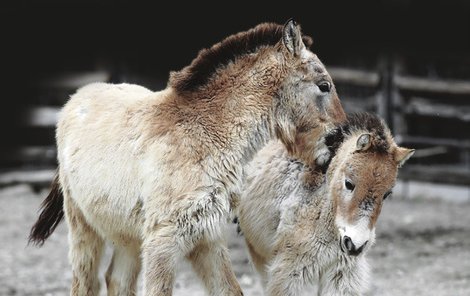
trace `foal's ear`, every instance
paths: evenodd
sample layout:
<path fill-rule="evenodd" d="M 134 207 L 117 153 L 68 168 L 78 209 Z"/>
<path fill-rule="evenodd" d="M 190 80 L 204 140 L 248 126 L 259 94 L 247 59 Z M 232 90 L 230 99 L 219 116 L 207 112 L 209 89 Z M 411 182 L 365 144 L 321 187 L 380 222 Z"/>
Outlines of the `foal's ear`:
<path fill-rule="evenodd" d="M 395 161 L 397 162 L 398 166 L 399 167 L 400 167 L 414 154 L 415 150 L 402 147 L 397 147 L 395 151 Z"/>
<path fill-rule="evenodd" d="M 356 143 L 356 151 L 365 151 L 370 148 L 372 141 L 371 135 L 369 134 L 362 134 L 358 139 Z"/>
<path fill-rule="evenodd" d="M 300 28 L 297 24 L 294 19 L 290 19 L 285 23 L 283 30 L 283 35 L 282 39 L 283 43 L 289 52 L 295 56 L 299 56 L 301 51 L 305 46 L 302 39 L 302 34 Z"/>

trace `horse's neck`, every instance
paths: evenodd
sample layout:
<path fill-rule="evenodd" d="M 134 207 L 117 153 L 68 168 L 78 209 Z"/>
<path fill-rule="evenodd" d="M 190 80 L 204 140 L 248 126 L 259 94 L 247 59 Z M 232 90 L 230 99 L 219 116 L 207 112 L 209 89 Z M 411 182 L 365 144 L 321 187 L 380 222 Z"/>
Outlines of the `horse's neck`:
<path fill-rule="evenodd" d="M 218 126 L 206 134 L 213 140 L 210 144 L 211 155 L 208 160 L 208 167 L 213 168 L 214 178 L 219 179 L 229 178 L 226 175 L 236 175 L 233 179 L 238 179 L 245 165 L 252 160 L 254 156 L 268 141 L 274 137 L 273 119 L 274 113 L 274 94 L 279 86 L 280 76 L 283 71 L 278 71 L 269 76 L 265 75 L 263 69 L 272 62 L 267 63 L 265 55 L 261 58 L 258 54 L 258 58 L 246 57 L 245 62 L 234 63 L 219 72 L 216 77 L 203 87 L 190 94 L 190 108 L 194 106 L 193 116 L 201 118 L 199 129 L 206 130 L 208 125 Z"/>
<path fill-rule="evenodd" d="M 319 190 L 319 194 L 321 194 L 319 203 L 317 206 L 321 208 L 320 216 L 319 220 L 321 221 L 321 227 L 329 233 L 333 233 L 335 226 L 335 221 L 336 211 L 334 198 L 331 191 L 329 184 L 326 180 Z"/>
<path fill-rule="evenodd" d="M 255 102 L 267 101 L 267 98 L 258 98 L 254 96 L 248 97 L 241 97 L 239 101 L 235 102 L 237 106 L 234 110 L 230 110 L 227 104 L 214 109 L 214 114 L 209 115 L 220 118 L 218 133 L 214 136 L 220 142 L 213 146 L 214 152 L 209 159 L 209 167 L 214 169 L 212 176 L 217 179 L 225 179 L 224 183 L 234 183 L 238 182 L 242 175 L 243 167 L 248 164 L 259 150 L 265 146 L 268 141 L 274 138 L 273 125 L 272 121 L 273 113 L 273 108 L 267 104 L 263 106 L 255 106 Z"/>

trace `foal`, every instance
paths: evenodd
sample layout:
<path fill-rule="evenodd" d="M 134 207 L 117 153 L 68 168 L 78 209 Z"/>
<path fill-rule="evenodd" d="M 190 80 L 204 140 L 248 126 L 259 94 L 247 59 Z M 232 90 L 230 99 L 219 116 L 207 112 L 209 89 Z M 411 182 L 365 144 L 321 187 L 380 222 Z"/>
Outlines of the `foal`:
<path fill-rule="evenodd" d="M 279 142 L 273 142 L 260 151 L 247 170 L 246 188 L 242 193 L 239 210 L 239 221 L 241 230 L 244 234 L 253 263 L 267 285 L 268 296 L 298 295 L 304 285 L 319 279 L 319 295 L 363 295 L 366 290 L 369 270 L 364 253 L 374 243 L 376 222 L 381 210 L 382 204 L 390 193 L 396 178 L 398 168 L 412 155 L 414 150 L 398 147 L 395 143 L 388 129 L 382 120 L 370 114 L 349 115 L 348 121 L 326 137 L 326 142 L 336 154 L 333 158 L 325 174 L 313 166 L 289 156 Z"/>
<path fill-rule="evenodd" d="M 229 37 L 208 49 L 203 49 L 188 67 L 171 74 L 167 89 L 156 93 L 136 85 L 92 84 L 77 91 L 63 109 L 57 128 L 59 170 L 52 191 L 43 204 L 43 210 L 30 235 L 31 242 L 44 243 L 64 214 L 69 227 L 70 260 L 73 272 L 71 295 L 95 295 L 99 293 L 98 268 L 105 240 L 112 242 L 115 254 L 105 276 L 109 295 L 130 295 L 135 293 L 136 281 L 142 263 L 145 295 L 172 295 L 176 262 L 183 257 L 189 259 L 211 295 L 242 295 L 241 291 L 231 267 L 222 230 L 227 221 L 241 183 L 242 169 L 271 138 L 278 138 L 292 155 L 302 156 L 322 163 L 329 157 L 319 136 L 345 117 L 330 77 L 319 59 L 308 48 L 312 39 L 303 35 L 293 20 L 284 26 L 268 23 Z"/>

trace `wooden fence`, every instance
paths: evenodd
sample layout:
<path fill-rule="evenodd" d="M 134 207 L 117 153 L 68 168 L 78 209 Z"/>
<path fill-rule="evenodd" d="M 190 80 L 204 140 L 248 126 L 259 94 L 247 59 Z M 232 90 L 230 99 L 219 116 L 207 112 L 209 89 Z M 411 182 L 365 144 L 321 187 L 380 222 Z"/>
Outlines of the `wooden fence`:
<path fill-rule="evenodd" d="M 363 68 L 335 65 L 331 65 L 327 67 L 333 78 L 346 111 L 366 111 L 379 113 L 388 122 L 398 143 L 418 149 L 415 156 L 400 172 L 400 178 L 405 179 L 464 185 L 470 185 L 470 81 L 462 78 L 470 77 L 470 73 L 460 72 L 456 75 L 440 75 L 441 68 L 435 67 L 437 73 L 434 77 L 428 73 L 434 71 L 420 71 L 427 65 L 434 65 L 432 60 L 421 63 L 406 57 L 385 55 L 377 58 L 374 67 Z M 3 172 L 0 176 L 0 186 L 28 181 L 39 186 L 47 184 L 56 165 L 56 153 L 54 139 L 54 128 L 60 108 L 77 88 L 93 81 L 126 81 L 140 83 L 154 89 L 163 86 L 164 82 L 147 77 L 136 76 L 131 73 L 111 73 L 105 70 L 94 69 L 89 72 L 54 74 L 39 80 L 32 86 L 34 97 L 28 101 L 28 105 L 22 107 L 16 128 L 22 139 L 10 147 L 6 147 L 6 153 L 0 154 L 0 166 Z M 40 170 L 45 172 L 28 178 L 30 170 Z M 450 69 L 456 65 L 446 64 Z M 111 77 L 121 77 L 116 80 Z"/>
<path fill-rule="evenodd" d="M 406 166 L 400 172 L 400 178 L 405 179 L 463 185 L 470 185 L 470 81 L 462 78 L 470 77 L 470 73 L 461 72 L 444 78 L 439 73 L 456 66 L 449 61 L 447 65 L 440 60 L 427 62 L 435 77 L 424 71 L 417 71 L 413 57 L 386 56 L 378 58 L 376 68 L 367 70 L 356 70 L 332 67 L 328 67 L 337 87 L 344 106 L 347 111 L 354 111 L 365 110 L 375 112 L 385 118 L 391 127 L 397 142 L 408 147 L 416 148 L 417 152 Z M 447 67 L 439 67 L 439 62 L 443 63 Z M 360 91 L 351 89 L 358 86 Z"/>

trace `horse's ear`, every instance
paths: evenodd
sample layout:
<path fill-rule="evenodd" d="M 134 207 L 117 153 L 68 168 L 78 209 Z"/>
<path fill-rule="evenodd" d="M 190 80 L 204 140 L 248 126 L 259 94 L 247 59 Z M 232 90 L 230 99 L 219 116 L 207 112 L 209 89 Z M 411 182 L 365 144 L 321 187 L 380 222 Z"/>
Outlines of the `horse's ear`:
<path fill-rule="evenodd" d="M 370 134 L 364 134 L 360 135 L 356 143 L 356 151 L 365 151 L 370 148 L 370 147 L 372 143 L 372 139 Z"/>
<path fill-rule="evenodd" d="M 299 56 L 301 51 L 305 46 L 302 39 L 302 35 L 300 27 L 292 18 L 285 23 L 283 30 L 283 35 L 282 40 L 284 45 L 290 53 L 295 56 Z"/>
<path fill-rule="evenodd" d="M 397 147 L 395 151 L 395 160 L 397 163 L 400 168 L 413 154 L 414 154 L 415 150 L 402 147 Z"/>

